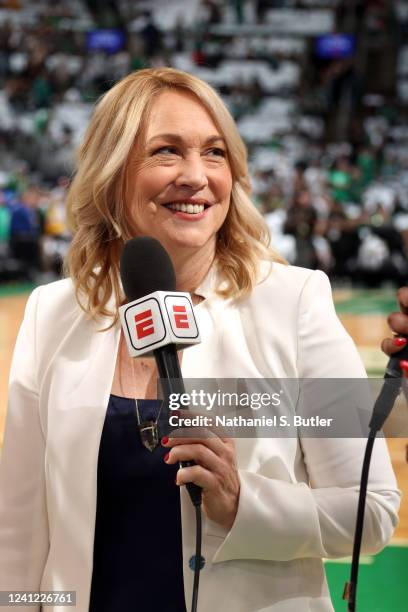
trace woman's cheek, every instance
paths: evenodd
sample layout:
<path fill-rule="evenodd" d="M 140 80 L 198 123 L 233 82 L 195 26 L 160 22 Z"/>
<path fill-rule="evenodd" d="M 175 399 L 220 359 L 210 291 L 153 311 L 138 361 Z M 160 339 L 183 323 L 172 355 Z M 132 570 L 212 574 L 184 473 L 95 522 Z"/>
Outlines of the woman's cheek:
<path fill-rule="evenodd" d="M 215 173 L 211 177 L 214 188 L 217 194 L 220 199 L 228 198 L 230 196 L 232 188 L 232 177 L 229 168 L 224 168 L 221 172 Z"/>
<path fill-rule="evenodd" d="M 152 213 L 152 214 L 156 214 L 158 210 L 158 205 L 151 201 L 147 204 L 147 207 L 148 211 Z"/>

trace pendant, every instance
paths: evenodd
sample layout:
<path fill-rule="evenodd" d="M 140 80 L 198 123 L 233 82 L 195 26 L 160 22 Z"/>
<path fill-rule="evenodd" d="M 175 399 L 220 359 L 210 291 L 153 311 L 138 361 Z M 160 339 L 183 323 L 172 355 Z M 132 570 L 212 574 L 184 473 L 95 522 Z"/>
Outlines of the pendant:
<path fill-rule="evenodd" d="M 157 423 L 153 421 L 146 421 L 138 425 L 138 427 L 142 444 L 151 452 L 157 447 L 159 443 L 159 439 Z"/>

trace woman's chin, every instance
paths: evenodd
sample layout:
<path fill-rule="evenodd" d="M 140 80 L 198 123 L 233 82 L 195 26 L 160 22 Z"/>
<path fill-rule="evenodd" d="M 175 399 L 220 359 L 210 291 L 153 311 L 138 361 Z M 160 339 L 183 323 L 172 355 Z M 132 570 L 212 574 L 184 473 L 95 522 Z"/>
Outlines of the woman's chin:
<path fill-rule="evenodd" d="M 201 249 L 207 246 L 209 242 L 213 242 L 215 246 L 215 236 L 209 236 L 196 232 L 188 232 L 184 233 L 178 233 L 175 235 L 163 237 L 162 240 L 159 236 L 158 239 L 168 251 L 175 249 L 187 249 L 192 251 Z"/>

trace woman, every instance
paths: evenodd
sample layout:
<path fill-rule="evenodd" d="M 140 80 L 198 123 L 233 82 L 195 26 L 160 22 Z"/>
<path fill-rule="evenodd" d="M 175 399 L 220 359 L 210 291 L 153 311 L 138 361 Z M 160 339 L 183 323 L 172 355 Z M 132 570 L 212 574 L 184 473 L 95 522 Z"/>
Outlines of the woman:
<path fill-rule="evenodd" d="M 140 400 L 154 399 L 157 373 L 152 359 L 130 360 L 122 342 L 117 310 L 123 299 L 117 267 L 124 241 L 141 233 L 157 238 L 171 255 L 177 277 L 177 290 L 191 292 L 203 342 L 182 355 L 182 375 L 193 378 L 364 378 L 364 370 L 354 345 L 335 316 L 328 278 L 321 272 L 286 266 L 268 246 L 267 229 L 250 201 L 246 151 L 232 119 L 219 97 L 209 86 L 193 76 L 168 68 L 134 72 L 113 87 L 98 104 L 81 148 L 77 172 L 67 200 L 74 236 L 67 264 L 70 278 L 35 290 L 29 300 L 16 347 L 10 381 L 10 402 L 1 473 L 1 589 L 76 590 L 78 611 L 182 610 L 190 605 L 193 573 L 195 521 L 192 505 L 183 485 L 191 480 L 203 487 L 203 554 L 199 601 L 200 612 L 230 609 L 236 612 L 311 610 L 332 610 L 321 559 L 347 555 L 351 552 L 364 439 L 230 439 L 217 437 L 184 441 L 172 437 L 151 453 L 136 439 Z M 399 495 L 384 441 L 375 445 L 367 505 L 363 551 L 373 553 L 385 546 L 396 524 Z M 193 459 L 197 465 L 177 471 L 178 460 Z M 144 404 L 155 420 L 161 407 Z"/>

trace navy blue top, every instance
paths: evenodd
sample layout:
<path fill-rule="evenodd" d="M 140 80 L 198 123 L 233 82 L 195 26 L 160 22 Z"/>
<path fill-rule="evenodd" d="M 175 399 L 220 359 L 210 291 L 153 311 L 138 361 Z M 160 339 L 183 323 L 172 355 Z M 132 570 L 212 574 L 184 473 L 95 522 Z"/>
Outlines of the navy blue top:
<path fill-rule="evenodd" d="M 97 502 L 92 583 L 89 612 L 182 612 L 186 611 L 183 582 L 181 524 L 179 488 L 174 484 L 178 465 L 168 465 L 162 460 L 168 450 L 160 445 L 152 452 L 145 448 L 140 441 L 134 400 L 111 395 L 109 401 L 99 449 L 97 481 Z M 160 402 L 156 400 L 138 400 L 141 420 L 155 420 Z"/>

